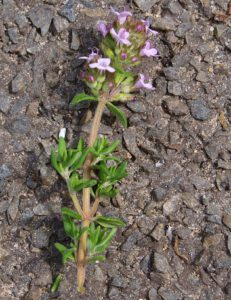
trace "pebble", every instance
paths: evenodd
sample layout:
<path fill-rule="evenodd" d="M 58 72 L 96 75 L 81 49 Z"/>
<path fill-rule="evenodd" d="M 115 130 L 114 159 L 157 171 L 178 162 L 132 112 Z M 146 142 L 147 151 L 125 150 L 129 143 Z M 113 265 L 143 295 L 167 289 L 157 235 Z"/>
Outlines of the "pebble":
<path fill-rule="evenodd" d="M 165 188 L 159 187 L 155 189 L 154 189 L 152 193 L 153 199 L 158 202 L 164 199 L 167 194 L 168 190 Z"/>
<path fill-rule="evenodd" d="M 156 252 L 157 253 L 154 253 L 153 265 L 155 269 L 159 272 L 166 274 L 167 272 L 170 276 L 170 274 L 172 270 L 166 257 L 163 255 Z"/>
<path fill-rule="evenodd" d="M 207 73 L 203 71 L 199 71 L 196 77 L 196 80 L 202 82 L 208 82 L 209 81 Z"/>
<path fill-rule="evenodd" d="M 176 31 L 176 33 L 175 33 L 177 37 L 184 38 L 186 33 L 187 32 L 192 29 L 192 24 L 190 23 L 183 23 L 179 25 Z"/>
<path fill-rule="evenodd" d="M 45 248 L 47 248 L 49 246 L 49 242 L 50 234 L 47 229 L 44 228 L 40 228 L 36 230 L 32 233 L 32 242 L 33 246 L 40 249 Z"/>
<path fill-rule="evenodd" d="M 183 92 L 182 89 L 181 83 L 175 81 L 172 81 L 168 82 L 168 92 L 171 94 L 178 96 L 182 95 Z"/>
<path fill-rule="evenodd" d="M 223 219 L 224 220 L 222 220 L 225 225 L 230 229 L 231 229 L 231 214 L 224 214 Z"/>
<path fill-rule="evenodd" d="M 75 0 L 68 0 L 65 4 L 63 8 L 60 10 L 59 14 L 64 17 L 68 19 L 69 22 L 75 22 L 76 18 L 75 14 L 74 9 Z"/>
<path fill-rule="evenodd" d="M 148 253 L 150 254 L 148 254 L 144 257 L 143 258 L 140 263 L 140 268 L 144 274 L 148 275 L 150 272 L 152 268 L 151 258 L 152 254 Z"/>
<path fill-rule="evenodd" d="M 128 237 L 124 243 L 122 245 L 121 249 L 124 251 L 129 251 L 134 248 L 134 247 L 136 243 L 142 235 L 139 231 L 140 230 L 137 230 L 135 231 L 129 236 Z"/>
<path fill-rule="evenodd" d="M 53 16 L 53 11 L 48 7 L 42 6 L 40 7 L 36 7 L 32 9 L 29 13 L 29 17 L 31 21 L 35 27 L 40 29 L 41 31 L 41 35 L 44 36 L 48 33 Z"/>
<path fill-rule="evenodd" d="M 151 232 L 150 236 L 154 238 L 157 241 L 159 241 L 165 234 L 164 224 L 160 224 L 162 223 L 158 224 L 157 224 L 153 231 Z"/>
<path fill-rule="evenodd" d="M 151 288 L 148 293 L 148 299 L 151 300 L 157 300 L 158 299 L 157 296 L 158 298 L 157 294 L 157 290 L 155 288 Z"/>
<path fill-rule="evenodd" d="M 78 50 L 80 46 L 80 40 L 78 34 L 76 30 L 72 29 L 72 36 L 70 48 L 73 50 Z"/>
<path fill-rule="evenodd" d="M 223 237 L 223 235 L 219 233 L 218 234 L 210 235 L 205 237 L 203 241 L 203 246 L 206 248 L 208 248 L 212 246 L 214 247 L 220 244 L 221 241 Z"/>
<path fill-rule="evenodd" d="M 7 113 L 9 110 L 12 102 L 12 98 L 7 94 L 5 92 L 1 91 L 0 94 L 0 111 L 4 113 Z"/>
<path fill-rule="evenodd" d="M 210 115 L 210 111 L 205 101 L 200 99 L 198 100 L 193 100 L 189 102 L 190 111 L 193 118 L 195 118 L 197 120 L 204 121 L 208 119 L 209 119 Z"/>
<path fill-rule="evenodd" d="M 164 106 L 167 110 L 170 115 L 177 116 L 183 116 L 188 114 L 188 108 L 184 101 L 179 99 L 178 97 L 165 97 L 163 101 Z"/>
<path fill-rule="evenodd" d="M 53 22 L 54 28 L 56 33 L 61 33 L 63 31 L 68 28 L 69 24 L 69 22 L 65 19 L 59 16 L 57 16 L 53 18 Z"/>
<path fill-rule="evenodd" d="M 127 107 L 133 111 L 133 112 L 138 113 L 142 113 L 146 112 L 146 105 L 144 105 L 144 103 L 140 101 L 135 101 L 137 100 L 133 101 L 127 102 Z"/>
<path fill-rule="evenodd" d="M 10 122 L 10 123 L 7 129 L 12 134 L 25 134 L 29 132 L 30 127 L 30 123 L 28 118 L 24 116 L 19 117 L 21 118 L 17 118 Z"/>
<path fill-rule="evenodd" d="M 158 291 L 158 293 L 161 297 L 163 300 L 181 300 L 183 299 L 177 292 L 177 294 L 173 292 L 172 291 L 165 288 L 166 287 L 161 287 Z M 184 299 L 186 299 L 185 297 Z"/>
<path fill-rule="evenodd" d="M 18 32 L 17 28 L 9 28 L 7 31 L 9 37 L 12 43 L 17 44 L 18 42 Z"/>
<path fill-rule="evenodd" d="M 6 164 L 2 164 L 1 166 L 0 164 L 0 181 L 4 180 L 11 176 L 12 174 L 10 167 Z"/>
<path fill-rule="evenodd" d="M 134 127 L 130 127 L 123 133 L 123 137 L 127 148 L 130 153 L 136 157 L 140 157 L 141 155 L 141 153 L 137 145 L 136 137 L 136 133 L 137 129 Z"/>
<path fill-rule="evenodd" d="M 29 76 L 27 76 L 22 72 L 21 72 L 17 74 L 14 78 L 11 83 L 11 87 L 12 93 L 17 93 L 22 91 L 26 89 L 26 88 L 30 82 Z"/>
<path fill-rule="evenodd" d="M 175 194 L 177 195 L 174 195 L 168 200 L 164 203 L 163 207 L 163 211 L 164 215 L 168 216 L 170 215 L 174 215 L 172 214 L 176 213 L 180 206 L 182 199 L 181 201 L 181 197 L 180 194 Z"/>
<path fill-rule="evenodd" d="M 136 0 L 134 1 L 137 6 L 143 11 L 146 12 L 151 9 L 154 5 L 160 1 L 161 0 Z"/>
<path fill-rule="evenodd" d="M 173 67 L 165 67 L 167 68 L 163 68 L 164 76 L 165 74 L 166 79 L 172 81 L 179 80 L 179 70 L 177 68 Z"/>
<path fill-rule="evenodd" d="M 6 257 L 10 254 L 9 253 L 6 249 L 7 248 L 3 248 L 1 245 L 0 248 L 0 262 Z"/>
<path fill-rule="evenodd" d="M 168 16 L 163 16 L 165 17 L 160 17 L 152 23 L 152 27 L 158 30 L 167 31 L 174 31 L 176 28 L 177 23 L 176 22 L 172 17 Z"/>

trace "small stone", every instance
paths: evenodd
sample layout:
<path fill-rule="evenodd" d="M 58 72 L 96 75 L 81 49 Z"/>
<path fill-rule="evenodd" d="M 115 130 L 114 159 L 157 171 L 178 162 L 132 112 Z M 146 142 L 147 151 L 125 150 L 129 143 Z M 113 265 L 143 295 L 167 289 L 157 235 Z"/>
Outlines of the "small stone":
<path fill-rule="evenodd" d="M 51 212 L 50 211 L 47 205 L 41 204 L 41 203 L 39 204 L 33 208 L 33 211 L 35 215 L 43 216 L 47 216 L 50 215 Z"/>
<path fill-rule="evenodd" d="M 164 16 L 166 17 L 160 17 L 152 23 L 153 28 L 158 29 L 156 30 L 169 31 L 174 31 L 176 28 L 177 23 L 176 22 L 173 18 L 169 16 Z"/>
<path fill-rule="evenodd" d="M 123 137 L 127 148 L 130 153 L 136 157 L 140 157 L 141 155 L 141 153 L 137 145 L 136 136 L 136 128 L 134 127 L 130 127 L 124 132 Z"/>
<path fill-rule="evenodd" d="M 168 92 L 171 94 L 178 96 L 182 95 L 182 88 L 181 83 L 174 81 L 170 81 L 172 82 L 168 82 Z"/>
<path fill-rule="evenodd" d="M 199 71 L 196 77 L 196 80 L 202 82 L 208 82 L 209 80 L 206 72 L 202 71 Z"/>
<path fill-rule="evenodd" d="M 152 254 L 148 253 L 150 254 L 148 254 L 144 257 L 143 258 L 140 263 L 140 268 L 144 274 L 148 275 L 151 272 L 152 266 L 151 258 Z"/>
<path fill-rule="evenodd" d="M 157 242 L 158 241 L 164 236 L 165 236 L 164 224 L 157 224 L 153 231 L 151 232 L 150 236 L 154 238 Z"/>
<path fill-rule="evenodd" d="M 151 300 L 157 300 L 158 299 L 157 296 L 158 298 L 157 294 L 157 290 L 155 288 L 151 288 L 148 293 L 148 299 Z"/>
<path fill-rule="evenodd" d="M 197 120 L 204 121 L 208 119 L 210 115 L 210 111 L 205 101 L 200 99 L 198 100 L 194 100 L 190 101 L 189 105 L 190 107 L 191 115 Z"/>
<path fill-rule="evenodd" d="M 136 5 L 143 11 L 146 12 L 152 8 L 152 6 L 153 6 L 161 0 L 135 0 Z"/>
<path fill-rule="evenodd" d="M 95 270 L 93 274 L 95 278 L 96 281 L 101 282 L 105 282 L 106 278 L 107 278 L 103 271 L 102 270 L 98 265 L 95 265 Z"/>
<path fill-rule="evenodd" d="M 32 233 L 32 242 L 33 246 L 40 249 L 45 248 L 47 248 L 49 246 L 49 242 L 50 234 L 47 230 L 48 229 L 42 228 L 40 228 L 38 229 Z"/>
<path fill-rule="evenodd" d="M 126 288 L 128 284 L 126 278 L 125 278 L 121 276 L 117 276 L 113 278 L 110 284 L 112 286 L 120 288 Z"/>
<path fill-rule="evenodd" d="M 154 189 L 152 193 L 154 200 L 158 202 L 164 199 L 167 194 L 168 190 L 164 188 L 160 187 L 159 187 L 155 189 Z"/>
<path fill-rule="evenodd" d="M 155 269 L 159 272 L 166 274 L 166 273 L 170 274 L 171 272 L 172 271 L 167 259 L 165 256 L 156 252 L 154 255 L 153 265 Z"/>
<path fill-rule="evenodd" d="M 141 237 L 141 233 L 137 230 L 135 231 L 129 236 L 128 237 L 124 243 L 122 245 L 121 249 L 124 251 L 129 251 L 133 248 L 136 243 Z"/>
<path fill-rule="evenodd" d="M 229 214 L 224 214 L 223 218 L 223 222 L 230 230 L 231 228 L 231 215 Z"/>
<path fill-rule="evenodd" d="M 129 101 L 131 102 L 127 102 L 127 107 L 133 111 L 133 112 L 138 113 L 142 113 L 146 112 L 146 107 L 143 102 L 139 101 Z"/>
<path fill-rule="evenodd" d="M 67 20 L 61 17 L 57 16 L 53 18 L 53 22 L 54 28 L 56 33 L 59 33 L 63 31 L 68 28 L 69 24 Z"/>
<path fill-rule="evenodd" d="M 182 199 L 185 205 L 189 208 L 193 210 L 197 210 L 196 209 L 199 205 L 199 203 L 195 198 L 194 196 L 187 192 L 183 193 L 182 194 Z"/>
<path fill-rule="evenodd" d="M 211 186 L 207 179 L 204 178 L 198 175 L 191 175 L 190 180 L 194 187 L 198 190 L 208 190 Z"/>
<path fill-rule="evenodd" d="M 32 9 L 29 14 L 29 17 L 31 21 L 35 27 L 40 29 L 41 31 L 41 35 L 44 36 L 48 33 L 53 16 L 53 11 L 48 7 L 36 7 Z"/>
<path fill-rule="evenodd" d="M 80 40 L 76 30 L 72 29 L 72 36 L 70 48 L 73 50 L 75 50 L 75 51 L 79 49 L 80 45 Z"/>
<path fill-rule="evenodd" d="M 76 18 L 75 14 L 74 9 L 75 0 L 68 0 L 65 4 L 63 8 L 61 9 L 59 13 L 60 15 L 65 17 L 66 18 L 71 22 L 75 22 Z"/>
<path fill-rule="evenodd" d="M 6 212 L 9 206 L 9 201 L 5 200 L 6 201 L 0 201 L 0 214 L 5 212 L 5 210 Z"/>
<path fill-rule="evenodd" d="M 41 286 L 46 286 L 51 284 L 52 282 L 52 275 L 51 270 L 49 264 L 42 260 L 36 263 L 33 269 L 34 274 L 35 272 L 36 280 L 36 285 Z"/>
<path fill-rule="evenodd" d="M 18 196 L 14 196 L 7 210 L 7 214 L 8 220 L 10 223 L 14 221 L 16 218 L 18 213 L 19 203 L 19 198 Z"/>
<path fill-rule="evenodd" d="M 6 164 L 2 164 L 1 166 L 0 164 L 0 181 L 4 180 L 11 176 L 12 174 L 11 170 L 10 169 Z"/>
<path fill-rule="evenodd" d="M 9 111 L 12 101 L 11 97 L 6 93 L 2 91 L 1 93 L 0 91 L 0 111 L 4 112 L 2 113 L 7 113 Z"/>
<path fill-rule="evenodd" d="M 163 103 L 167 110 L 170 115 L 178 116 L 182 116 L 187 115 L 188 111 L 188 108 L 184 101 L 179 99 L 178 97 L 165 97 Z"/>
<path fill-rule="evenodd" d="M 11 89 L 13 93 L 17 93 L 26 89 L 27 85 L 29 84 L 28 80 L 29 80 L 28 76 L 26 76 L 23 72 L 19 72 L 21 73 L 18 73 L 14 79 L 12 80 L 11 85 Z"/>
<path fill-rule="evenodd" d="M 15 17 L 15 21 L 18 26 L 20 33 L 25 34 L 27 33 L 27 28 L 29 27 L 29 23 L 28 20 L 24 14 L 21 14 L 17 13 Z"/>
<path fill-rule="evenodd" d="M 206 248 L 208 248 L 212 246 L 214 247 L 220 244 L 221 240 L 222 240 L 223 236 L 222 234 L 213 234 L 215 235 L 210 235 L 205 237 L 203 241 L 203 246 Z"/>
<path fill-rule="evenodd" d="M 187 32 L 192 29 L 192 24 L 190 23 L 183 23 L 179 25 L 176 31 L 176 33 L 175 33 L 177 37 L 184 38 L 186 33 Z"/>
<path fill-rule="evenodd" d="M 7 31 L 9 37 L 12 42 L 12 43 L 17 44 L 18 42 L 18 32 L 17 28 L 9 28 Z"/>
<path fill-rule="evenodd" d="M 179 208 L 182 200 L 181 199 L 180 195 L 179 194 L 175 194 L 177 195 L 174 195 L 168 200 L 164 203 L 163 207 L 163 211 L 164 215 L 169 216 L 169 215 L 173 215 Z"/>
<path fill-rule="evenodd" d="M 178 80 L 179 80 L 179 72 L 177 68 L 171 67 L 167 67 L 163 69 L 164 74 L 167 80 L 173 81 Z"/>
<path fill-rule="evenodd" d="M 231 235 L 228 235 L 227 244 L 228 249 L 229 251 L 230 256 L 231 254 Z"/>
<path fill-rule="evenodd" d="M 29 122 L 28 118 L 24 117 L 22 117 L 14 120 L 10 123 L 7 129 L 8 129 L 11 134 L 25 134 L 29 132 L 30 123 Z"/>

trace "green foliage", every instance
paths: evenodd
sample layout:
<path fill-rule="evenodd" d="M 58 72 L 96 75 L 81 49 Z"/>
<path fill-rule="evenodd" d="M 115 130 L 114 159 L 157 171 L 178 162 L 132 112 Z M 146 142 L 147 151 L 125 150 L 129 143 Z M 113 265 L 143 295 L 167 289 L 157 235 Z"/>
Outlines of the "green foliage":
<path fill-rule="evenodd" d="M 120 163 L 114 162 L 114 165 L 110 166 L 107 165 L 107 162 L 103 161 L 102 161 L 92 167 L 99 172 L 97 174 L 99 180 L 97 187 L 96 194 L 97 196 L 101 196 L 114 197 L 117 193 L 117 189 L 113 186 L 117 183 L 122 179 L 128 175 L 126 169 L 127 164 L 126 162 Z"/>
<path fill-rule="evenodd" d="M 51 155 L 51 163 L 55 170 L 66 180 L 68 180 L 70 175 L 73 172 L 82 167 L 89 152 L 89 148 L 88 147 L 84 147 L 84 144 L 83 139 L 80 139 L 76 149 L 67 148 L 66 142 L 65 142 L 64 138 L 59 138 L 58 150 L 57 152 L 53 149 L 52 148 Z"/>
<path fill-rule="evenodd" d="M 87 245 L 88 251 L 88 260 L 90 261 L 94 261 L 103 260 L 104 258 L 104 253 L 108 247 L 111 240 L 115 234 L 116 232 L 116 228 L 103 228 L 100 226 L 95 227 L 94 223 L 91 223 L 90 228 L 89 226 L 88 237 Z"/>
<path fill-rule="evenodd" d="M 76 249 L 75 247 L 69 248 L 66 247 L 60 243 L 55 243 L 55 248 L 60 252 L 62 256 L 62 260 L 64 264 L 69 260 L 74 261 L 75 261 L 75 253 Z"/>
<path fill-rule="evenodd" d="M 94 221 L 103 227 L 108 228 L 116 228 L 123 227 L 127 224 L 125 222 L 118 218 L 113 217 L 101 216 L 97 216 Z"/>
<path fill-rule="evenodd" d="M 78 221 L 82 220 L 82 219 L 81 215 L 74 211 L 66 207 L 62 207 L 61 210 L 61 212 L 63 216 L 67 216 L 74 219 Z"/>
<path fill-rule="evenodd" d="M 121 110 L 113 104 L 111 103 L 107 103 L 107 107 L 114 116 L 116 116 L 116 117 L 122 125 L 126 128 L 127 128 L 127 119 L 125 115 L 122 110 Z"/>
<path fill-rule="evenodd" d="M 62 275 L 60 273 L 55 279 L 53 283 L 51 288 L 51 292 L 54 293 L 58 290 L 60 283 L 62 279 Z"/>
<path fill-rule="evenodd" d="M 80 94 L 75 95 L 70 104 L 73 105 L 75 105 L 83 101 L 96 101 L 98 100 L 96 96 L 88 95 L 84 93 L 80 93 Z"/>
<path fill-rule="evenodd" d="M 91 187 L 97 184 L 97 180 L 93 179 L 80 179 L 78 174 L 76 171 L 74 174 L 73 172 L 70 178 L 68 183 L 69 189 L 76 192 L 80 192 L 83 188 L 86 188 Z"/>

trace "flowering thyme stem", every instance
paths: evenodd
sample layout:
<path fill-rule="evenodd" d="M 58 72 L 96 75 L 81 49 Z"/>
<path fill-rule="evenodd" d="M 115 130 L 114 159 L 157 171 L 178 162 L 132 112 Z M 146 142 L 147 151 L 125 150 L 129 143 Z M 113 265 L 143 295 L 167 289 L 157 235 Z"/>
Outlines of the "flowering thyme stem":
<path fill-rule="evenodd" d="M 96 213 L 101 200 L 100 197 L 96 197 L 91 210 L 91 217 L 93 218 L 95 214 Z"/>
<path fill-rule="evenodd" d="M 83 294 L 84 290 L 84 286 L 86 269 L 87 243 L 87 231 L 85 231 L 81 237 L 78 252 L 76 257 L 77 261 L 77 269 L 78 273 L 77 275 L 78 287 L 78 291 Z M 88 144 L 91 148 L 92 147 L 97 137 L 103 112 L 106 104 L 103 97 L 99 100 L 98 104 L 93 121 Z M 85 219 L 82 223 L 82 228 L 88 228 L 90 224 L 91 215 L 90 198 L 90 188 L 84 188 L 83 191 L 82 204 L 83 202 L 83 212 Z M 91 169 L 92 155 L 88 153 L 84 166 L 83 179 L 91 179 Z"/>

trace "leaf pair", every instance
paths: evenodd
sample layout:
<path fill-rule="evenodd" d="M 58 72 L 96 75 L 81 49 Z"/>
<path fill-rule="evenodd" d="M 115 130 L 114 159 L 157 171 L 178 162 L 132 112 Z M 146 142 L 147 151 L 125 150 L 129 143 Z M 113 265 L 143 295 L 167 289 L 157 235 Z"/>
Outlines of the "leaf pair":
<path fill-rule="evenodd" d="M 101 226 L 107 228 L 118 228 L 123 227 L 127 224 L 125 222 L 118 218 L 113 217 L 101 216 L 97 216 L 94 221 L 100 225 Z"/>
<path fill-rule="evenodd" d="M 88 240 L 87 244 L 88 252 L 88 260 L 91 261 L 102 260 L 106 257 L 103 255 L 109 245 L 110 242 L 116 232 L 116 228 L 103 228 L 100 226 L 95 227 L 94 223 L 91 223 L 88 233 Z"/>
<path fill-rule="evenodd" d="M 122 110 L 121 110 L 113 104 L 109 102 L 106 105 L 109 110 L 118 120 L 123 126 L 127 128 L 127 119 L 125 115 Z M 70 104 L 73 105 L 79 104 L 80 102 L 85 101 L 98 101 L 98 96 L 88 95 L 84 93 L 82 93 L 75 95 Z"/>
<path fill-rule="evenodd" d="M 84 143 L 83 139 L 80 139 L 76 149 L 67 149 L 67 146 L 64 138 L 59 138 L 58 150 L 57 152 L 53 149 L 52 148 L 51 155 L 51 163 L 54 168 L 63 178 L 67 180 L 70 174 L 74 171 L 80 168 L 81 168 L 85 161 L 87 155 L 89 151 L 88 147 L 84 148 Z"/>
<path fill-rule="evenodd" d="M 83 179 L 79 178 L 79 175 L 76 171 L 74 174 L 73 172 L 68 182 L 68 184 L 69 190 L 77 192 L 80 192 L 82 189 L 95 186 L 97 184 L 97 180 L 93 179 Z"/>

